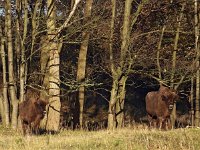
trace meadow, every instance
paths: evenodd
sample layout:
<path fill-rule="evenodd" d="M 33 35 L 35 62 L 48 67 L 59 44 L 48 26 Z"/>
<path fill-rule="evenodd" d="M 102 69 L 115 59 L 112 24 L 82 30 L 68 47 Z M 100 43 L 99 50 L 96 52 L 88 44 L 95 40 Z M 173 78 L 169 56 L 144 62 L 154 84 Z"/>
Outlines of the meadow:
<path fill-rule="evenodd" d="M 74 131 L 70 130 L 63 130 L 56 134 L 30 135 L 23 136 L 21 132 L 8 129 L 0 127 L 0 150 L 200 150 L 200 129 L 196 128 L 175 129 L 168 131 L 161 131 L 154 129 L 150 130 L 146 128 L 128 127 L 130 128 L 117 129 L 112 131 L 108 130 L 94 131 L 84 131 L 78 130 Z"/>

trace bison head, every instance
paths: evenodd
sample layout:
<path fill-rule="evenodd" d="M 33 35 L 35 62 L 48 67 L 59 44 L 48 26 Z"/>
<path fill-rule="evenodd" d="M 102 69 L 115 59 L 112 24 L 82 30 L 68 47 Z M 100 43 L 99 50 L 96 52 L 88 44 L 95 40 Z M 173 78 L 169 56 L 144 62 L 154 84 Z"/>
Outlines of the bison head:
<path fill-rule="evenodd" d="M 48 101 L 39 99 L 38 97 L 34 102 L 35 105 L 45 116 L 46 112 L 46 106 L 48 103 Z"/>
<path fill-rule="evenodd" d="M 167 90 L 164 92 L 163 93 L 161 96 L 163 101 L 165 101 L 170 110 L 172 110 L 175 102 L 177 101 L 179 97 L 175 91 L 170 89 L 171 90 Z"/>

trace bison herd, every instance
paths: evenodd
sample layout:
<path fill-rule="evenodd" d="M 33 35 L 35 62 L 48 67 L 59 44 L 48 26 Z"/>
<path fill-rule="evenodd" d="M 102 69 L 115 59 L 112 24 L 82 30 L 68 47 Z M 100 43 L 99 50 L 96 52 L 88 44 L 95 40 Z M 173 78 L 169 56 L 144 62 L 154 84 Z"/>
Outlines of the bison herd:
<path fill-rule="evenodd" d="M 161 129 L 168 129 L 170 125 L 170 116 L 172 112 L 173 108 L 174 105 L 179 98 L 179 97 L 175 90 L 170 89 L 167 87 L 161 85 L 158 91 L 154 91 L 147 93 L 146 98 L 145 96 L 146 106 L 146 110 L 148 118 L 149 126 L 151 127 L 155 127 Z M 41 121 L 44 117 L 46 112 L 46 107 L 48 104 L 48 102 L 40 99 L 38 98 L 29 98 L 29 99 L 19 104 L 19 115 L 21 122 L 23 133 L 24 135 L 28 133 L 33 133 L 38 134 L 39 130 L 39 126 Z M 98 125 L 92 122 L 93 123 L 92 125 L 96 126 Z"/>

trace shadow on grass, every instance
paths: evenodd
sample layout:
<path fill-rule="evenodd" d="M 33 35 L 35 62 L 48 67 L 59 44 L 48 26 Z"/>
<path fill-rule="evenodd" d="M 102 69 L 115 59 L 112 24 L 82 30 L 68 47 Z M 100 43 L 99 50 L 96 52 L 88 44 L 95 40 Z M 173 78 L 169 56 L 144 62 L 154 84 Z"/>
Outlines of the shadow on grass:
<path fill-rule="evenodd" d="M 39 129 L 38 131 L 26 132 L 24 135 L 22 131 L 18 131 L 24 136 L 25 136 L 29 135 L 27 136 L 31 135 L 36 136 L 45 135 L 49 135 L 47 134 L 52 135 L 56 135 L 60 133 L 60 131 L 49 130 L 43 129 Z"/>
<path fill-rule="evenodd" d="M 43 129 L 39 129 L 39 132 L 37 133 L 33 133 L 36 135 L 43 135 L 48 134 L 55 135 L 60 133 L 60 131 L 49 130 Z"/>

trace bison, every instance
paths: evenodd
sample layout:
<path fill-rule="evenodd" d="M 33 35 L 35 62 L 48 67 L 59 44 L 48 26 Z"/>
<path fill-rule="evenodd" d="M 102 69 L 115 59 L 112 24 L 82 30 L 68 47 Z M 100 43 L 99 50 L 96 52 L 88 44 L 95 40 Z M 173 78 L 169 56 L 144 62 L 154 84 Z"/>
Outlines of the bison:
<path fill-rule="evenodd" d="M 44 117 L 46 110 L 46 105 L 49 103 L 45 101 L 38 98 L 31 98 L 27 100 L 26 100 L 19 104 L 19 116 L 22 124 L 23 134 L 25 135 L 28 129 L 32 134 L 33 130 L 36 134 L 38 134 L 38 130 L 39 128 L 40 122 Z"/>
<path fill-rule="evenodd" d="M 170 89 L 161 85 L 158 91 L 154 91 L 147 93 L 146 98 L 145 96 L 146 106 L 146 110 L 148 115 L 148 119 L 151 127 L 153 121 L 156 122 L 156 126 L 158 124 L 160 130 L 169 120 L 170 119 L 170 115 L 172 111 L 174 104 L 178 98 L 178 96 L 175 90 Z M 165 127 L 166 129 L 166 126 Z"/>

